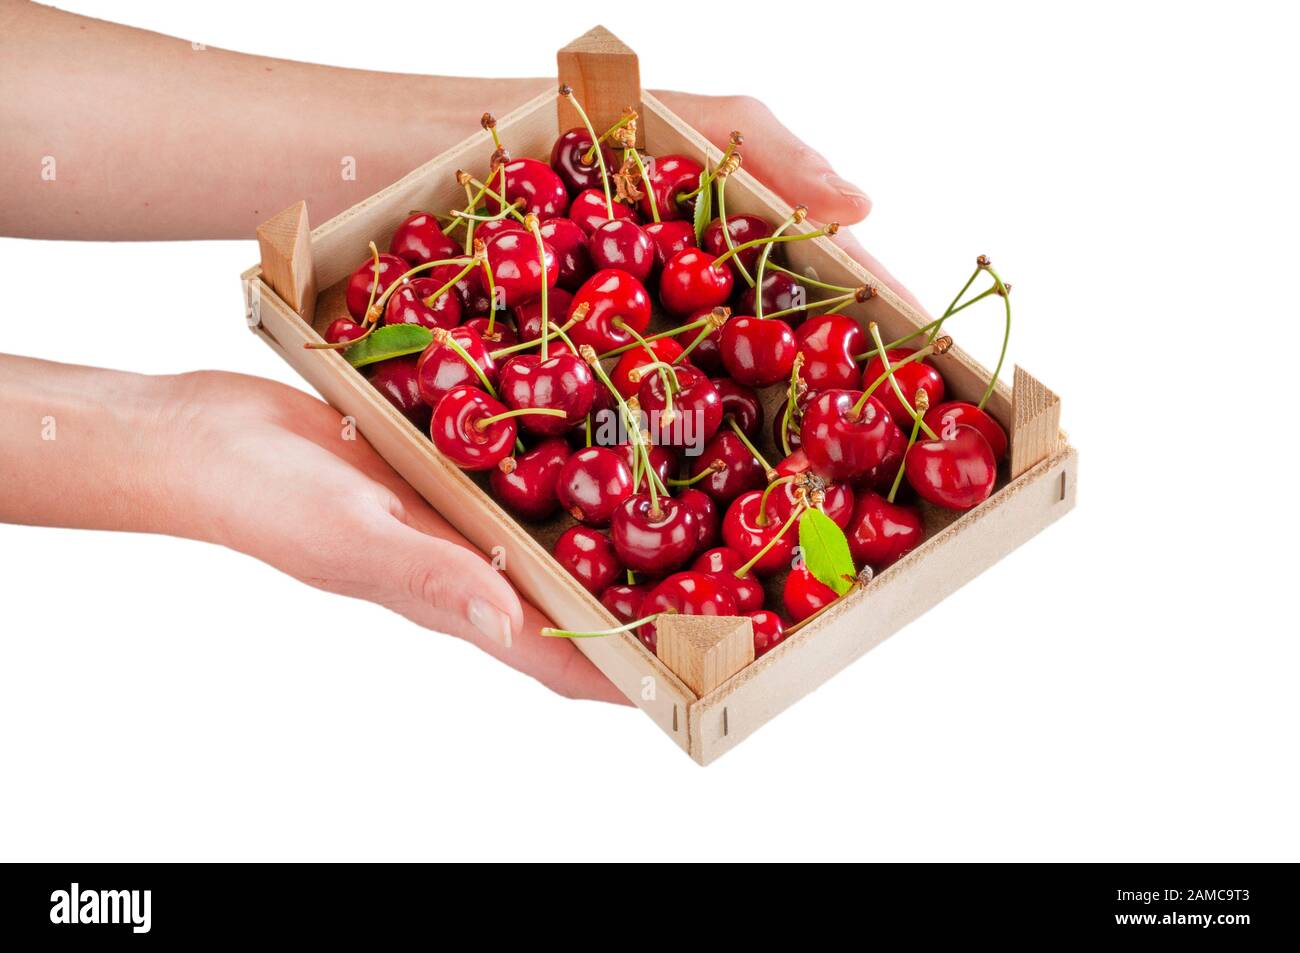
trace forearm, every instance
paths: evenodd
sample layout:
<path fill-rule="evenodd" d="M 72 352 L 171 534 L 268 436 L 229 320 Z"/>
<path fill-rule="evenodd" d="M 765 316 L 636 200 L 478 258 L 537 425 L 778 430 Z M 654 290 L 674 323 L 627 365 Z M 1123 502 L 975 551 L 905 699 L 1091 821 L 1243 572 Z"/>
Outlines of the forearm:
<path fill-rule="evenodd" d="M 364 198 L 472 133 L 484 108 L 505 112 L 552 85 L 549 79 L 493 80 L 421 76 L 349 70 L 194 47 L 191 42 L 13 0 L 0 0 L 0 173 L 0 233 L 25 237 L 95 239 L 247 238 L 264 219 L 304 197 L 317 223 Z"/>

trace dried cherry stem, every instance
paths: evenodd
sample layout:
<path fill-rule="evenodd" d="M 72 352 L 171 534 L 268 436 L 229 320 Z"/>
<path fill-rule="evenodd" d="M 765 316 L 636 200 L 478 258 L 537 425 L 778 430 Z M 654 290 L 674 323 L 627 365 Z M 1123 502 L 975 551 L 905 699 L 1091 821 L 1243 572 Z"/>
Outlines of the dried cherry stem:
<path fill-rule="evenodd" d="M 760 499 L 759 513 L 756 519 L 756 525 L 761 526 L 767 526 L 766 506 L 769 496 L 773 489 L 779 486 L 794 482 L 797 478 L 793 475 L 788 476 L 784 476 L 770 482 L 764 490 Z"/>
<path fill-rule="evenodd" d="M 703 327 L 710 320 L 706 317 L 690 323 L 651 335 L 642 336 L 631 343 L 600 354 L 600 360 L 615 357 L 654 341 L 674 336 Z M 620 318 L 616 318 L 613 323 L 620 327 L 627 328 Z"/>
<path fill-rule="evenodd" d="M 736 149 L 744 142 L 744 136 L 738 131 L 732 131 L 729 138 L 729 142 L 720 159 L 718 165 L 705 171 L 699 184 L 694 190 L 686 193 L 679 193 L 676 197 L 677 202 L 687 201 L 703 192 L 713 181 L 717 174 L 718 170 L 728 163 Z"/>
<path fill-rule="evenodd" d="M 741 429 L 733 417 L 729 415 L 726 421 L 738 438 L 764 470 L 766 478 L 770 480 L 775 472 L 771 466 Z"/>
<path fill-rule="evenodd" d="M 492 424 L 504 420 L 527 415 L 533 415 L 559 417 L 565 417 L 567 412 L 558 408 L 531 408 L 525 407 L 510 410 L 477 420 L 474 424 L 475 428 L 482 431 Z"/>
<path fill-rule="evenodd" d="M 565 338 L 565 333 L 578 323 L 584 319 L 589 309 L 589 305 L 584 302 L 577 307 L 572 315 L 564 325 L 552 327 L 549 337 L 550 339 Z M 528 350 L 541 344 L 541 337 L 494 350 L 489 354 L 494 360 Z"/>
<path fill-rule="evenodd" d="M 682 488 L 691 486 L 706 479 L 713 474 L 720 471 L 725 468 L 725 463 L 719 459 L 712 462 L 699 473 L 689 478 L 675 479 L 670 478 L 666 482 L 668 486 Z"/>
<path fill-rule="evenodd" d="M 495 399 L 497 395 L 488 378 L 483 370 L 468 352 L 452 335 L 450 331 L 444 328 L 435 328 L 432 333 L 432 342 L 441 346 L 449 346 L 475 373 L 486 392 Z"/>
<path fill-rule="evenodd" d="M 825 282 L 798 273 L 776 263 L 769 263 L 768 267 L 776 271 L 781 272 L 796 279 L 801 283 L 829 291 L 843 293 L 850 293 L 856 289 L 850 287 L 837 285 Z"/>
<path fill-rule="evenodd" d="M 719 219 L 725 243 L 729 251 L 734 248 L 734 242 L 729 230 L 725 199 L 725 186 L 733 169 L 724 170 L 720 168 L 719 173 L 716 178 Z M 739 258 L 736 259 L 736 267 L 744 281 L 751 287 L 755 286 L 755 281 Z M 736 153 L 734 157 L 737 169 L 739 166 L 740 154 Z"/>
<path fill-rule="evenodd" d="M 770 540 L 748 561 L 734 571 L 734 576 L 739 579 L 744 577 L 775 545 L 798 519 L 807 508 L 807 504 L 802 502 L 795 507 L 778 533 Z"/>
<path fill-rule="evenodd" d="M 622 117 L 604 132 L 598 139 L 594 139 L 592 144 L 583 156 L 583 161 L 590 165 L 594 159 L 594 155 L 600 144 L 608 140 L 611 136 L 630 122 L 635 121 L 638 117 L 637 111 L 626 107 Z"/>
<path fill-rule="evenodd" d="M 531 213 L 524 218 L 525 227 L 534 235 L 538 253 L 541 277 L 541 293 L 540 297 L 541 317 L 540 337 L 541 341 L 540 356 L 543 361 L 548 360 L 549 338 L 549 326 L 547 265 L 544 240 L 540 234 L 540 226 L 536 215 Z"/>
<path fill-rule="evenodd" d="M 878 325 L 873 321 L 868 323 L 868 331 L 877 347 L 878 354 L 885 369 L 883 376 L 887 377 L 900 403 L 931 439 L 938 439 L 934 432 L 920 417 L 905 396 L 897 380 L 880 336 Z M 855 420 L 860 416 L 872 391 L 880 381 L 875 381 L 870 389 L 866 390 L 850 410 L 848 420 Z M 917 350 L 911 357 L 921 353 Z"/>
<path fill-rule="evenodd" d="M 542 636 L 549 637 L 578 638 L 588 638 L 610 636 L 632 631 L 642 625 L 655 621 L 662 613 L 657 613 L 613 628 L 583 632 L 544 627 L 540 631 Z"/>
<path fill-rule="evenodd" d="M 921 421 L 929 408 L 929 397 L 924 388 L 918 388 L 913 399 L 917 414 L 914 418 L 907 446 L 904 451 L 903 456 L 887 497 L 887 502 L 894 503 L 896 495 L 900 487 L 906 466 L 907 453 L 916 442 L 920 428 Z"/>
<path fill-rule="evenodd" d="M 845 596 L 841 596 L 824 605 L 801 621 L 789 627 L 785 631 L 786 638 L 813 622 L 838 603 Z M 864 588 L 869 585 L 874 576 L 873 570 L 869 566 L 865 566 L 854 579 L 853 588 Z"/>
<path fill-rule="evenodd" d="M 708 316 L 700 320 L 705 324 L 691 342 L 671 363 L 675 365 L 686 360 L 695 349 L 706 339 L 725 324 L 731 314 L 730 309 L 723 306 L 717 306 Z"/>
<path fill-rule="evenodd" d="M 578 114 L 592 141 L 603 187 L 607 211 L 607 218 L 614 219 L 613 202 L 609 181 L 609 175 L 604 162 L 603 151 L 595 146 L 597 142 L 597 135 L 585 111 L 574 94 L 570 86 L 563 84 L 558 88 L 560 97 L 566 99 Z"/>
<path fill-rule="evenodd" d="M 499 150 L 504 149 L 496 129 L 496 119 L 491 113 L 486 112 L 481 115 L 480 123 L 483 129 L 489 132 L 493 141 L 495 147 Z"/>

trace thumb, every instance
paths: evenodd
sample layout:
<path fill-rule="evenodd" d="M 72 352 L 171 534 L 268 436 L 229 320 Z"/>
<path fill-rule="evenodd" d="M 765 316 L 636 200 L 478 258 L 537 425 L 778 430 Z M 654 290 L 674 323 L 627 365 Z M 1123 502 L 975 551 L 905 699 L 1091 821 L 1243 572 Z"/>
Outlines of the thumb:
<path fill-rule="evenodd" d="M 734 129 L 741 131 L 746 139 L 740 150 L 744 158 L 744 166 L 763 182 L 776 190 L 791 205 L 804 204 L 815 220 L 851 224 L 863 220 L 871 211 L 872 201 L 860 188 L 839 176 L 824 156 L 796 136 L 759 100 L 746 96 L 709 97 L 672 91 L 656 91 L 654 95 L 721 149 Z"/>

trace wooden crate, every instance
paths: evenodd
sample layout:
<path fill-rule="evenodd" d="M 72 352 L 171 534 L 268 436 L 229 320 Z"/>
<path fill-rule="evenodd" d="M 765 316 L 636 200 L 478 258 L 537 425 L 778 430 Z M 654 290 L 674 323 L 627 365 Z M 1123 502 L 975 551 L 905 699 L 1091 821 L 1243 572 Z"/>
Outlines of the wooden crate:
<path fill-rule="evenodd" d="M 1018 366 L 1011 389 L 999 383 L 986 407 L 1010 433 L 1011 449 L 997 488 L 989 500 L 963 515 L 926 510 L 928 537 L 923 545 L 721 685 L 699 697 L 631 633 L 574 642 L 620 690 L 696 761 L 704 765 L 1074 507 L 1078 456 L 1059 429 L 1059 399 Z M 343 315 L 342 287 L 373 239 L 382 249 L 410 210 L 445 211 L 464 202 L 454 171 L 461 168 L 481 174 L 492 148 L 480 133 L 312 231 L 304 202 L 291 207 L 258 228 L 262 264 L 243 273 L 248 325 L 342 413 L 354 418 L 360 431 L 397 471 L 474 544 L 486 552 L 505 546 L 508 575 L 520 591 L 564 629 L 593 630 L 616 624 L 611 615 L 549 556 L 548 546 L 568 518 L 537 530 L 524 528 L 494 502 L 475 479 L 452 465 L 336 351 L 305 349 L 335 317 Z M 640 90 L 636 55 L 599 26 L 558 53 L 560 79 L 572 86 L 598 128 L 608 127 L 628 104 L 639 108 L 645 147 L 653 155 L 677 153 L 716 163 L 722 153 L 651 95 Z M 790 265 L 834 284 L 877 287 L 879 295 L 849 310 L 857 320 L 878 322 L 887 341 L 900 337 L 928 321 L 829 240 L 821 238 L 785 245 Z M 558 132 L 575 124 L 554 92 L 547 92 L 499 120 L 497 130 L 514 155 L 547 159 Z M 728 183 L 728 210 L 783 220 L 790 208 L 742 168 Z M 952 397 L 974 401 L 984 391 L 991 373 L 956 347 L 935 359 Z M 767 393 L 768 408 L 781 397 Z"/>

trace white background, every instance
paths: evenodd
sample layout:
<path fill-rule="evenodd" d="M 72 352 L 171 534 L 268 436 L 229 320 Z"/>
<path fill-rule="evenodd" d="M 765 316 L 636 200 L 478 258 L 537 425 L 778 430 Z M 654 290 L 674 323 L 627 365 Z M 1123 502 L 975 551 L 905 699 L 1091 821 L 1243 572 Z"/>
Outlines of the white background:
<path fill-rule="evenodd" d="M 1288 381 L 1298 301 L 1294 21 L 1282 6 L 1114 5 L 801 3 L 603 9 L 601 20 L 640 52 L 645 86 L 757 95 L 876 199 L 860 238 L 932 308 L 942 307 L 984 251 L 1016 287 L 1012 356 L 1063 395 L 1064 425 L 1083 454 L 1078 509 L 705 770 L 693 765 L 636 710 L 564 701 L 459 642 L 418 629 L 383 609 L 310 590 L 232 551 L 169 539 L 0 526 L 0 856 L 31 859 L 444 858 L 1298 859 L 1297 624 L 1285 602 L 1294 589 L 1296 455 Z M 299 382 L 243 325 L 238 273 L 257 258 L 254 242 L 115 245 L 0 241 L 6 303 L 0 346 L 9 352 L 158 373 L 213 366 Z M 232 49 L 367 68 L 456 73 L 553 73 L 555 49 L 593 24 L 596 14 L 537 2 L 461 6 L 505 25 L 513 46 L 482 59 L 484 24 L 458 35 L 446 8 L 389 0 L 381 18 L 353 5 L 68 3 L 65 7 Z M 961 343 L 991 362 L 1001 333 L 995 310 L 961 320 Z"/>

